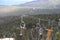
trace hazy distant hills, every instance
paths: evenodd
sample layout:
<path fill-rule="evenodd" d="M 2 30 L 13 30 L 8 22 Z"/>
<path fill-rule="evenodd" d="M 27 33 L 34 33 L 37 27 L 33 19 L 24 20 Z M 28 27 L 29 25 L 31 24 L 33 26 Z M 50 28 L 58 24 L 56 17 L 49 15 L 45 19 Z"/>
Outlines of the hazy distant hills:
<path fill-rule="evenodd" d="M 28 14 L 29 15 L 42 14 L 60 14 L 60 9 L 44 9 L 31 7 L 26 7 L 14 6 L 7 6 L 3 7 L 0 7 L 0 16 L 4 16 L 17 15 Z"/>

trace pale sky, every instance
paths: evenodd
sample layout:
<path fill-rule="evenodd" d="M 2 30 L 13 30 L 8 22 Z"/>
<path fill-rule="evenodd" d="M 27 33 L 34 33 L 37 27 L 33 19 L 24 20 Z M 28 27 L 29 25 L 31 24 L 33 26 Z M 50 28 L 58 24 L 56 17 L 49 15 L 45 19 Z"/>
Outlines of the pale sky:
<path fill-rule="evenodd" d="M 16 5 L 21 4 L 32 1 L 33 0 L 0 0 L 0 5 Z"/>
<path fill-rule="evenodd" d="M 16 5 L 23 4 L 27 2 L 34 1 L 32 0 L 0 0 L 0 5 Z M 60 6 L 60 0 L 38 0 L 44 3 L 47 1 L 48 2 L 51 4 L 51 3 L 55 5 L 55 4 L 59 4 Z"/>

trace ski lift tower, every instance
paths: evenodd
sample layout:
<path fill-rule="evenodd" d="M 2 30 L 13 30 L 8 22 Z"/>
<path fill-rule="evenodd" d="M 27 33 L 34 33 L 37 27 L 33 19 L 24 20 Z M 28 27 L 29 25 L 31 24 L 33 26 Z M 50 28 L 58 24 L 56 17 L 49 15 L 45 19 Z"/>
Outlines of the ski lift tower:
<path fill-rule="evenodd" d="M 44 31 L 42 25 L 41 27 L 40 21 L 41 19 L 39 17 L 39 27 L 40 25 L 39 30 L 39 40 L 42 40 L 43 32 Z"/>
<path fill-rule="evenodd" d="M 36 23 L 35 26 L 34 30 L 32 31 L 34 31 L 34 35 L 32 36 L 34 36 L 34 40 L 38 40 L 39 38 L 39 33 L 40 21 Z"/>
<path fill-rule="evenodd" d="M 33 39 L 37 40 L 41 40 L 42 39 L 41 34 L 42 36 L 42 30 L 43 30 L 40 24 L 40 18 L 38 18 L 38 22 L 36 24 L 35 30 L 36 34 L 34 35 L 37 36 Z"/>
<path fill-rule="evenodd" d="M 60 23 L 60 19 L 58 19 L 58 31 L 59 33 Z"/>
<path fill-rule="evenodd" d="M 22 14 L 21 18 L 20 29 L 20 36 L 23 36 L 23 31 L 25 28 L 25 21 L 24 23 L 23 18 L 24 16 Z"/>

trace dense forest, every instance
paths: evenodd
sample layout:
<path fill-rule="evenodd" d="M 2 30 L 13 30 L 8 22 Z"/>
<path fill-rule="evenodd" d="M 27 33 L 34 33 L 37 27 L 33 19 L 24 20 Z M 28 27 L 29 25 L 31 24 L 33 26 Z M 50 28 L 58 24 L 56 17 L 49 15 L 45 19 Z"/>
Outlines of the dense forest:
<path fill-rule="evenodd" d="M 33 40 L 31 32 L 31 29 L 35 27 L 33 26 L 38 22 L 38 18 L 42 19 L 40 21 L 40 25 L 44 28 L 49 29 L 47 28 L 52 28 L 53 32 L 52 34 L 54 39 L 55 38 L 57 39 L 55 40 L 59 40 L 60 38 L 60 25 L 59 24 L 60 20 L 59 22 L 60 16 L 60 14 L 40 14 L 38 15 L 29 15 L 24 17 L 24 19 L 23 19 L 26 25 L 26 30 L 24 30 L 24 36 L 26 37 L 22 37 L 25 39 L 23 40 L 27 40 L 28 36 L 27 34 L 30 34 L 29 37 L 30 40 Z M 20 34 L 20 28 L 21 18 L 20 17 L 22 16 L 11 16 L 13 17 L 9 16 L 11 17 L 6 16 L 8 17 L 5 21 L 4 19 L 4 23 L 0 23 L 0 38 L 7 37 L 12 37 L 16 39 L 17 40 L 22 40 L 19 38 L 21 38 L 19 34 Z M 50 26 L 48 23 L 49 19 L 51 21 Z M 5 18 L 6 17 L 2 18 L 5 19 Z M 0 19 L 2 19 L 1 17 Z M 44 36 L 43 39 L 44 40 Z M 45 34 L 46 36 L 46 33 Z M 46 39 L 46 38 L 45 37 L 45 39 Z"/>

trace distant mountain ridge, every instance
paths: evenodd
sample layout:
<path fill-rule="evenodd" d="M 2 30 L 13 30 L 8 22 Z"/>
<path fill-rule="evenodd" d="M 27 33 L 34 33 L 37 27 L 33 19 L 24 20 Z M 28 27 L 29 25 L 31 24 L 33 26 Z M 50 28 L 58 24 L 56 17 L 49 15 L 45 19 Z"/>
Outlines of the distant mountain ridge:
<path fill-rule="evenodd" d="M 22 6 L 30 7 L 34 7 L 45 8 L 60 8 L 60 4 L 56 4 L 56 5 L 52 3 L 48 2 L 50 1 L 44 0 L 38 0 L 34 1 L 28 2 L 24 4 L 19 5 Z"/>

